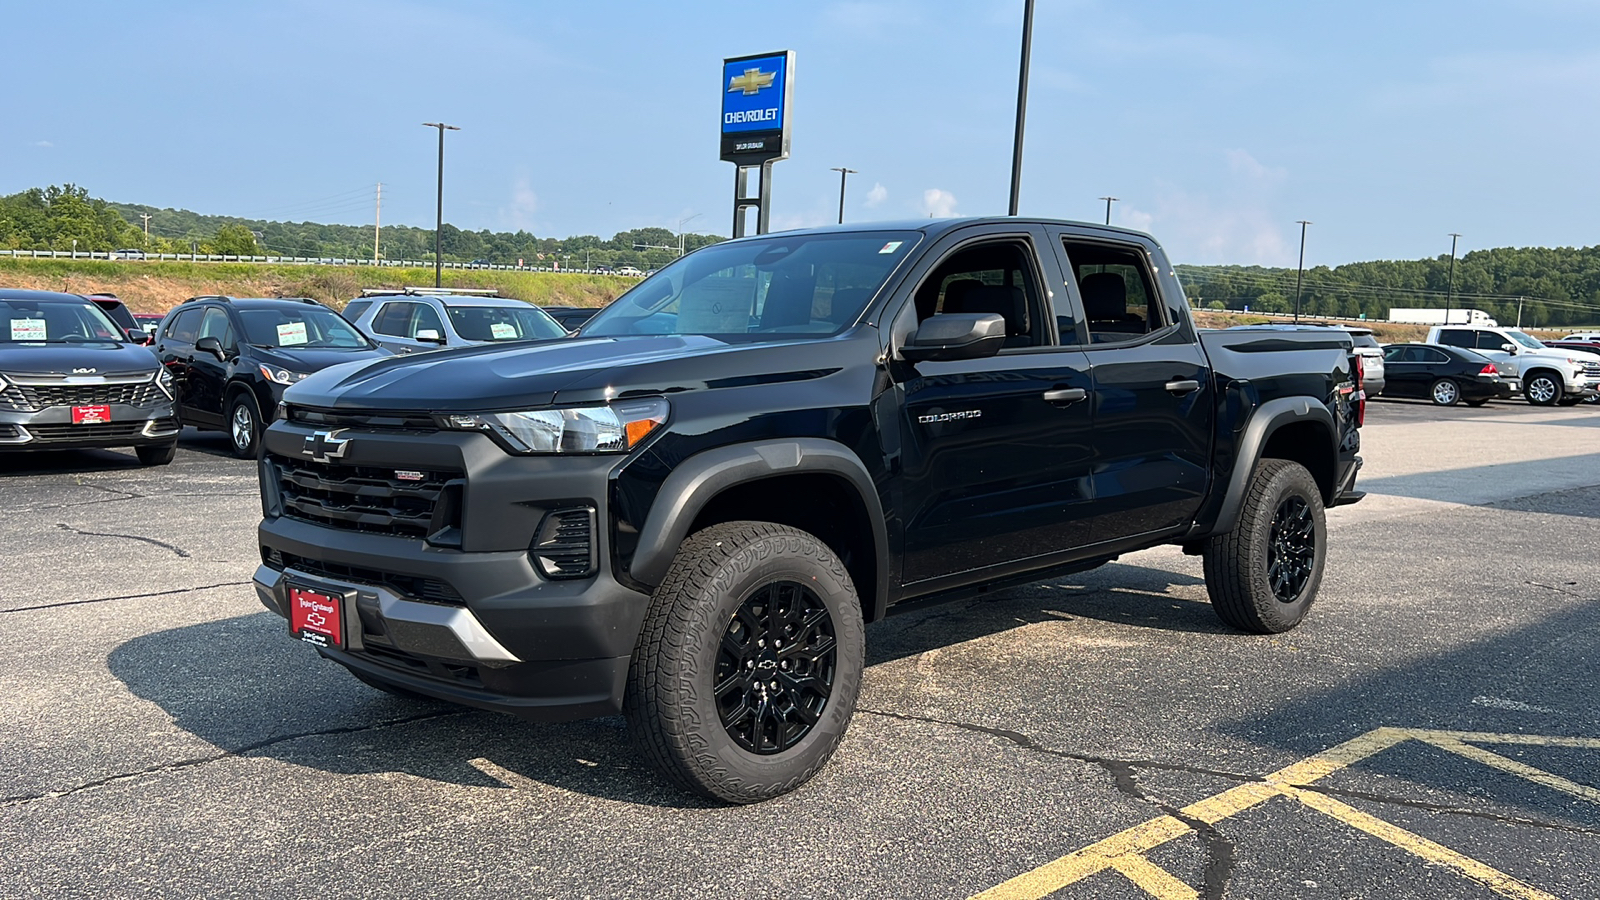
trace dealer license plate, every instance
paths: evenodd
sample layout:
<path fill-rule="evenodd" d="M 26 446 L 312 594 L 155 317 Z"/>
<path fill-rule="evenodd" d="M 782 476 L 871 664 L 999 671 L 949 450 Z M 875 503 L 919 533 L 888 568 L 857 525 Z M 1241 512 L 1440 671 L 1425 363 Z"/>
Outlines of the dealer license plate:
<path fill-rule="evenodd" d="M 290 607 L 289 621 L 291 634 L 303 641 L 322 647 L 342 647 L 344 642 L 342 625 L 343 597 L 291 585 L 288 590 Z"/>
<path fill-rule="evenodd" d="M 111 421 L 111 409 L 109 405 L 92 405 L 90 406 L 74 406 L 71 410 L 73 424 L 103 424 Z"/>

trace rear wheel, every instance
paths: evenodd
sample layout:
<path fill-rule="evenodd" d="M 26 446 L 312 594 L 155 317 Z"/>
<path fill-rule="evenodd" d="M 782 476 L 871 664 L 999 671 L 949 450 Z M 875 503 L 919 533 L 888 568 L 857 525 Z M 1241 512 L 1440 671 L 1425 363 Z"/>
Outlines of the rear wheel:
<path fill-rule="evenodd" d="M 640 752 L 673 782 L 691 791 L 729 803 L 751 803 L 794 790 L 818 772 L 837 747 L 854 712 L 864 664 L 864 629 L 856 591 L 840 559 L 814 535 L 785 526 L 747 521 L 718 524 L 688 537 L 653 597 L 632 660 L 624 705 L 630 733 Z"/>
<path fill-rule="evenodd" d="M 136 455 L 142 465 L 150 466 L 170 464 L 175 456 L 176 442 L 168 444 L 140 446 L 135 448 Z"/>
<path fill-rule="evenodd" d="M 1258 463 L 1233 531 L 1210 539 L 1202 552 L 1207 590 L 1217 615 L 1228 625 L 1254 633 L 1281 633 L 1294 627 L 1306 616 L 1319 588 L 1326 552 L 1326 526 L 1321 491 L 1309 472 L 1297 462 L 1265 458 Z"/>
<path fill-rule="evenodd" d="M 234 455 L 241 458 L 250 458 L 255 456 L 261 428 L 260 412 L 253 395 L 242 391 L 234 395 L 229 404 L 226 420 L 230 446 Z"/>
<path fill-rule="evenodd" d="M 1450 379 L 1437 379 L 1430 388 L 1430 398 L 1435 405 L 1452 406 L 1459 402 L 1461 394 L 1458 384 Z"/>
<path fill-rule="evenodd" d="M 1524 394 L 1530 404 L 1545 406 L 1554 405 L 1562 399 L 1563 387 L 1561 380 L 1550 372 L 1538 371 L 1524 378 L 1523 386 Z"/>

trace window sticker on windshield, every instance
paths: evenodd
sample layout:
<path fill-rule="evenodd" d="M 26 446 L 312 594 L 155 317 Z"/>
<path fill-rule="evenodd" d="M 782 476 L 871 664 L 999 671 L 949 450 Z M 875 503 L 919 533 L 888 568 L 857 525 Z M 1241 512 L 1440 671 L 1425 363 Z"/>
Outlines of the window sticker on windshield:
<path fill-rule="evenodd" d="M 27 319 L 10 319 L 10 326 L 11 341 L 46 341 L 46 320 L 29 318 Z"/>
<path fill-rule="evenodd" d="M 277 325 L 277 333 L 279 345 L 284 346 L 307 344 L 307 331 L 305 321 Z"/>
<path fill-rule="evenodd" d="M 901 241 L 889 241 L 878 252 L 881 254 L 891 254 L 898 250 L 903 242 Z"/>
<path fill-rule="evenodd" d="M 505 323 L 492 323 L 490 327 L 491 335 L 493 339 L 512 339 L 517 337 L 516 331 L 513 325 Z"/>
<path fill-rule="evenodd" d="M 716 334 L 743 334 L 749 332 L 751 311 L 756 284 L 752 279 L 730 278 L 706 278 L 689 286 L 680 298 L 677 326 L 679 333 Z"/>

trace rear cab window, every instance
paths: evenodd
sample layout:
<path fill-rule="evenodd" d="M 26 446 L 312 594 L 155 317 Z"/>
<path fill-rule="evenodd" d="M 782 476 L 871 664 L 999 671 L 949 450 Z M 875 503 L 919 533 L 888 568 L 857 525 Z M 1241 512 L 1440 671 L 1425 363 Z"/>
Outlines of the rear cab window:
<path fill-rule="evenodd" d="M 1175 321 L 1162 301 L 1149 268 L 1149 261 L 1142 248 L 1074 239 L 1071 235 L 1064 237 L 1063 244 L 1070 275 L 1075 282 L 1082 303 L 1090 344 L 1112 343 L 1136 340 L 1174 325 Z"/>

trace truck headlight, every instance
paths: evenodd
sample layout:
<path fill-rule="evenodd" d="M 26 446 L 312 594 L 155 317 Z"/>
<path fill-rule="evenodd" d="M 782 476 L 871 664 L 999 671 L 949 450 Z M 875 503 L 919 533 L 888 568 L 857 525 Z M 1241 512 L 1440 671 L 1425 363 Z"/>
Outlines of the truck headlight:
<path fill-rule="evenodd" d="M 445 416 L 444 421 L 447 427 L 457 430 L 491 431 L 515 452 L 533 454 L 578 453 L 622 453 L 630 451 L 666 420 L 669 409 L 668 402 L 658 397 L 594 406 L 543 409 L 522 411 Z"/>

